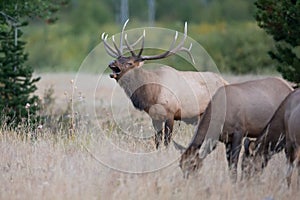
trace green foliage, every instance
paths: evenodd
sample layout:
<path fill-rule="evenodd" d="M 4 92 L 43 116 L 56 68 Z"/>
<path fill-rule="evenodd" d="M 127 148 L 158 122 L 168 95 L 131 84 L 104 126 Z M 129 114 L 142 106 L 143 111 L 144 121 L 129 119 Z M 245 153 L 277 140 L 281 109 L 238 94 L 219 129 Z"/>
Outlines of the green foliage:
<path fill-rule="evenodd" d="M 274 67 L 272 60 L 268 57 L 267 53 L 270 48 L 272 48 L 272 42 L 270 38 L 253 23 L 229 24 L 222 23 L 216 25 L 215 30 L 206 32 L 206 34 L 200 33 L 206 31 L 199 28 L 199 34 L 192 35 L 193 38 L 197 39 L 204 47 L 212 57 L 221 72 L 228 72 L 238 74 L 254 73 L 255 74 L 273 71 Z M 206 29 L 213 29 L 212 26 L 207 25 Z"/>
<path fill-rule="evenodd" d="M 272 60 L 267 53 L 273 46 L 272 39 L 262 30 L 257 27 L 255 23 L 227 23 L 223 22 L 214 24 L 206 23 L 197 24 L 193 23 L 189 23 L 188 28 L 188 35 L 202 45 L 209 53 L 221 72 L 225 72 L 238 74 L 271 72 L 275 71 L 274 64 Z M 64 22 L 59 20 L 56 24 L 42 28 L 38 26 L 30 28 L 31 34 L 27 33 L 28 44 L 32 48 L 28 49 L 31 56 L 29 63 L 34 66 L 36 70 L 45 71 L 76 71 L 85 57 L 95 46 L 101 42 L 100 37 L 101 32 L 107 32 L 111 35 L 120 32 L 120 27 L 114 24 L 107 24 L 100 26 L 98 30 L 88 29 L 79 35 L 71 32 L 72 27 Z M 180 70 L 193 70 L 194 68 L 182 59 L 172 56 L 159 62 L 172 66 L 176 66 Z M 162 23 L 157 25 L 161 27 L 168 27 L 174 30 L 182 31 L 182 24 L 168 24 Z M 99 70 L 99 67 L 104 68 L 108 67 L 105 61 L 104 63 L 99 63 L 93 68 L 94 65 L 89 68 L 93 72 Z M 136 27 L 142 27 L 144 24 L 132 22 L 129 25 L 128 29 Z M 165 36 L 166 40 L 161 45 L 167 47 L 173 35 Z M 151 38 L 151 34 L 147 34 L 146 41 L 155 41 L 157 38 Z M 151 54 L 154 52 L 145 52 L 145 54 Z"/>
<path fill-rule="evenodd" d="M 252 15 L 254 8 L 253 4 L 254 0 L 198 0 L 180 1 L 168 0 L 159 1 L 157 8 L 157 20 L 171 19 L 179 21 L 188 21 L 196 23 L 202 22 L 217 23 L 221 21 L 245 21 L 253 19 Z M 166 7 L 169 10 L 166 13 Z M 169 12 L 173 12 L 170 14 Z"/>
<path fill-rule="evenodd" d="M 209 24 L 203 23 L 199 25 L 193 24 L 189 26 L 190 32 L 190 36 L 202 45 L 212 58 L 220 71 L 223 72 L 237 74 L 245 74 L 249 73 L 256 74 L 273 72 L 275 69 L 271 58 L 267 54 L 270 48 L 272 48 L 273 43 L 270 37 L 269 37 L 253 23 L 237 23 L 229 24 L 223 23 Z M 183 70 L 193 70 L 194 68 L 181 60 L 172 56 L 170 59 L 166 59 L 165 63 L 171 66 L 181 66 L 176 69 Z M 193 55 L 198 57 L 201 55 Z"/>
<path fill-rule="evenodd" d="M 108 6 L 107 0 L 89 1 L 80 1 L 76 0 L 78 1 L 73 1 L 73 3 L 70 7 L 70 11 L 66 11 L 64 15 L 65 19 L 72 25 L 70 31 L 74 34 L 83 34 L 87 31 L 91 30 L 92 29 L 94 30 L 101 25 L 105 23 L 113 22 L 114 20 L 113 12 L 109 9 L 109 4 Z"/>
<path fill-rule="evenodd" d="M 37 105 L 38 101 L 38 96 L 30 96 L 36 89 L 34 83 L 38 81 L 40 78 L 31 79 L 33 71 L 32 67 L 28 67 L 25 63 L 27 59 L 27 54 L 24 53 L 24 48 L 25 42 L 22 41 L 15 41 L 15 31 L 18 31 L 18 36 L 17 40 L 18 40 L 21 35 L 21 31 L 14 27 L 10 27 L 10 29 L 5 31 L 1 30 L 0 33 L 0 77 L 0 109 L 2 113 L 6 115 L 6 119 L 9 123 L 14 122 L 19 123 L 23 118 L 27 118 L 29 115 L 33 116 L 38 109 Z"/>
<path fill-rule="evenodd" d="M 58 11 L 59 7 L 68 3 L 68 0 L 32 0 L 28 1 L 24 0 L 1 0 L 0 4 L 0 8 L 1 12 L 7 14 L 5 15 L 10 16 L 17 21 L 22 20 L 24 20 L 29 17 L 31 18 L 35 17 L 46 20 L 47 23 L 51 23 L 55 22 L 57 19 L 57 17 L 53 15 Z"/>
<path fill-rule="evenodd" d="M 255 4 L 257 7 L 256 19 L 259 26 L 266 30 L 267 33 L 273 36 L 273 38 L 276 42 L 276 50 L 269 52 L 272 58 L 278 61 L 277 70 L 282 73 L 283 77 L 300 85 L 300 43 L 300 0 L 281 0 L 277 1 L 265 0 L 258 0 Z"/>
<path fill-rule="evenodd" d="M 163 0 L 161 1 L 156 1 L 156 22 L 155 26 L 173 29 L 182 31 L 183 21 L 188 20 L 188 34 L 204 46 L 222 72 L 232 72 L 237 74 L 269 72 L 274 70 L 274 64 L 267 54 L 268 50 L 273 47 L 273 43 L 270 38 L 253 23 L 249 22 L 252 18 L 254 6 L 253 4 L 254 0 L 205 0 L 177 1 Z M 120 0 L 91 0 L 87 1 L 79 0 L 73 0 L 68 8 L 63 11 L 60 15 L 60 21 L 50 26 L 44 26 L 38 23 L 25 30 L 25 36 L 28 42 L 28 50 L 31 56 L 29 62 L 36 70 L 43 71 L 76 71 L 84 59 L 96 45 L 100 43 L 100 34 L 106 32 L 110 35 L 120 32 L 120 26 L 117 22 L 120 4 Z M 148 8 L 148 0 L 129 0 L 129 12 L 130 22 L 127 29 L 139 27 L 147 26 Z M 194 69 L 184 61 L 174 57 L 161 61 L 171 66 L 179 66 L 180 70 L 189 70 Z M 91 69 L 93 72 L 99 70 L 99 67 L 106 67 L 107 63 L 99 63 L 96 69 Z M 152 41 L 148 33 L 146 40 Z"/>
<path fill-rule="evenodd" d="M 253 4 L 254 0 L 190 0 L 186 1 L 178 0 L 155 0 L 155 20 L 162 22 L 180 22 L 187 21 L 195 23 L 204 22 L 202 21 L 213 23 L 221 21 L 238 21 L 249 20 L 253 18 L 252 14 L 254 9 Z M 70 20 L 73 20 L 79 26 L 75 26 L 79 28 L 86 24 L 90 25 L 93 24 L 103 24 L 111 22 L 120 22 L 120 12 L 121 0 L 71 0 L 69 9 L 64 11 L 64 16 Z M 128 0 L 129 19 L 144 22 L 148 21 L 148 0 Z"/>
<path fill-rule="evenodd" d="M 37 96 L 33 94 L 36 89 L 35 83 L 41 78 L 32 78 L 33 72 L 33 68 L 26 64 L 28 57 L 24 50 L 25 42 L 21 40 L 23 34 L 21 28 L 27 25 L 26 18 L 36 16 L 45 18 L 49 24 L 56 20 L 52 16 L 53 13 L 57 11 L 56 1 L 46 1 L 34 0 L 30 1 L 16 0 L 6 0 L 0 2 L 0 111 L 7 123 L 12 124 L 15 126 L 22 122 L 29 126 L 36 120 L 36 113 L 39 109 L 39 100 Z"/>

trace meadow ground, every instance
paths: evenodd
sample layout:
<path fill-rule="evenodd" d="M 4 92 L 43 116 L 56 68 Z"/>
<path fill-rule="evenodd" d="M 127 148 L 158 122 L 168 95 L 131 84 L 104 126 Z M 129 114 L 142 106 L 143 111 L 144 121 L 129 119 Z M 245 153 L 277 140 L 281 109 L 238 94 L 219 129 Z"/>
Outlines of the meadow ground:
<path fill-rule="evenodd" d="M 42 79 L 38 84 L 37 94 L 43 97 L 45 90 L 53 85 L 55 101 L 54 108 L 55 112 L 66 110 L 71 98 L 73 102 L 72 117 L 81 116 L 80 121 L 74 128 L 74 135 L 68 138 L 64 137 L 62 129 L 55 132 L 48 127 L 36 131 L 39 136 L 36 140 L 23 139 L 17 132 L 12 132 L 3 127 L 0 133 L 0 199 L 142 199 L 265 199 L 298 199 L 300 192 L 296 187 L 294 174 L 294 181 L 291 188 L 287 188 L 285 180 L 285 158 L 283 153 L 274 156 L 268 166 L 260 176 L 253 177 L 249 180 L 240 180 L 234 184 L 229 179 L 224 146 L 220 143 L 215 151 L 206 158 L 202 167 L 196 176 L 184 180 L 178 164 L 180 155 L 172 145 L 167 149 L 155 150 L 152 136 L 154 131 L 149 118 L 146 114 L 135 110 L 124 93 L 108 75 L 101 77 L 89 74 L 82 74 L 78 76 L 74 74 L 41 74 Z M 174 134 L 174 140 L 186 145 L 192 137 L 194 127 L 183 123 L 176 123 Z M 236 82 L 259 78 L 255 76 L 224 76 L 230 82 Z"/>

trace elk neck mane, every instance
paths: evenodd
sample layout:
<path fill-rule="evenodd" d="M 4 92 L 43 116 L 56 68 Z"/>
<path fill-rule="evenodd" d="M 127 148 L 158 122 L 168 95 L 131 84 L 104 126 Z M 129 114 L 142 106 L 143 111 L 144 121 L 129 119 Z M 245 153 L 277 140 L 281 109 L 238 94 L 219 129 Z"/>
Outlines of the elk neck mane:
<path fill-rule="evenodd" d="M 283 118 L 284 118 L 285 104 L 286 104 L 285 99 L 282 104 L 279 106 L 270 120 L 257 139 L 256 141 L 256 145 L 254 145 L 258 147 L 258 152 L 263 153 L 267 153 L 278 152 L 284 147 L 285 139 L 283 136 L 285 135 L 284 130 L 285 130 Z M 281 141 L 278 140 L 281 139 Z"/>
<path fill-rule="evenodd" d="M 210 101 L 205 111 L 201 117 L 198 127 L 199 127 L 195 132 L 192 140 L 188 147 L 189 148 L 193 147 L 200 148 L 205 138 L 211 119 L 211 101 Z"/>
<path fill-rule="evenodd" d="M 150 107 L 156 103 L 157 102 L 157 98 L 159 95 L 161 91 L 161 86 L 159 83 L 159 78 L 156 73 L 140 68 L 136 68 L 125 73 L 118 82 L 119 84 L 124 90 L 126 94 L 131 100 L 135 108 L 139 109 L 140 110 L 148 111 Z"/>

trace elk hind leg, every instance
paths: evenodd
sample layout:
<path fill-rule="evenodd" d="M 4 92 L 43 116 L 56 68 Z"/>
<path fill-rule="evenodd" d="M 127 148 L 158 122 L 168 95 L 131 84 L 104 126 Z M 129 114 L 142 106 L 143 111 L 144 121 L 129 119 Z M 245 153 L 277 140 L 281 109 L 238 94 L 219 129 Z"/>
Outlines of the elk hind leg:
<path fill-rule="evenodd" d="M 155 130 L 155 146 L 157 150 L 159 146 L 162 141 L 163 127 L 163 122 L 159 120 L 152 120 L 153 125 Z"/>
<path fill-rule="evenodd" d="M 295 154 L 296 160 L 295 158 L 295 163 L 297 167 L 297 173 L 298 171 L 297 176 L 297 186 L 299 189 L 300 185 L 300 148 L 298 147 L 296 151 L 296 156 Z"/>
<path fill-rule="evenodd" d="M 165 128 L 164 133 L 165 131 L 164 140 L 164 145 L 167 147 L 171 140 L 173 130 L 174 122 L 173 118 L 171 119 L 172 118 L 168 119 L 167 119 L 165 123 Z"/>
<path fill-rule="evenodd" d="M 288 187 L 290 187 L 291 183 L 292 174 L 293 170 L 293 163 L 290 163 L 288 160 L 288 166 L 286 172 L 286 179 Z"/>
<path fill-rule="evenodd" d="M 286 145 L 285 152 L 287 160 L 287 164 L 286 177 L 288 187 L 290 187 L 292 178 L 292 176 L 294 165 L 293 166 L 295 158 L 294 149 L 291 143 L 289 142 L 287 142 Z"/>
<path fill-rule="evenodd" d="M 237 132 L 233 134 L 233 138 L 231 145 L 231 150 L 229 150 L 228 154 L 230 154 L 230 156 L 228 160 L 229 168 L 231 172 L 231 178 L 235 183 L 237 180 L 237 169 L 239 156 L 241 149 L 241 147 L 243 136 L 244 135 L 239 132 Z"/>

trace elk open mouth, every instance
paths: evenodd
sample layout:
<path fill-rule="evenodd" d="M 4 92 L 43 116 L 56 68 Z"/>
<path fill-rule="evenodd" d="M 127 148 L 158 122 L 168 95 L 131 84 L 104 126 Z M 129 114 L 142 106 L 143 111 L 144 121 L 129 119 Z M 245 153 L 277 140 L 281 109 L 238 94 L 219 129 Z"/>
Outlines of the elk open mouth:
<path fill-rule="evenodd" d="M 120 68 L 114 65 L 109 65 L 109 66 L 113 73 L 110 74 L 111 79 L 112 78 L 116 78 L 118 74 L 122 73 L 121 72 Z"/>

